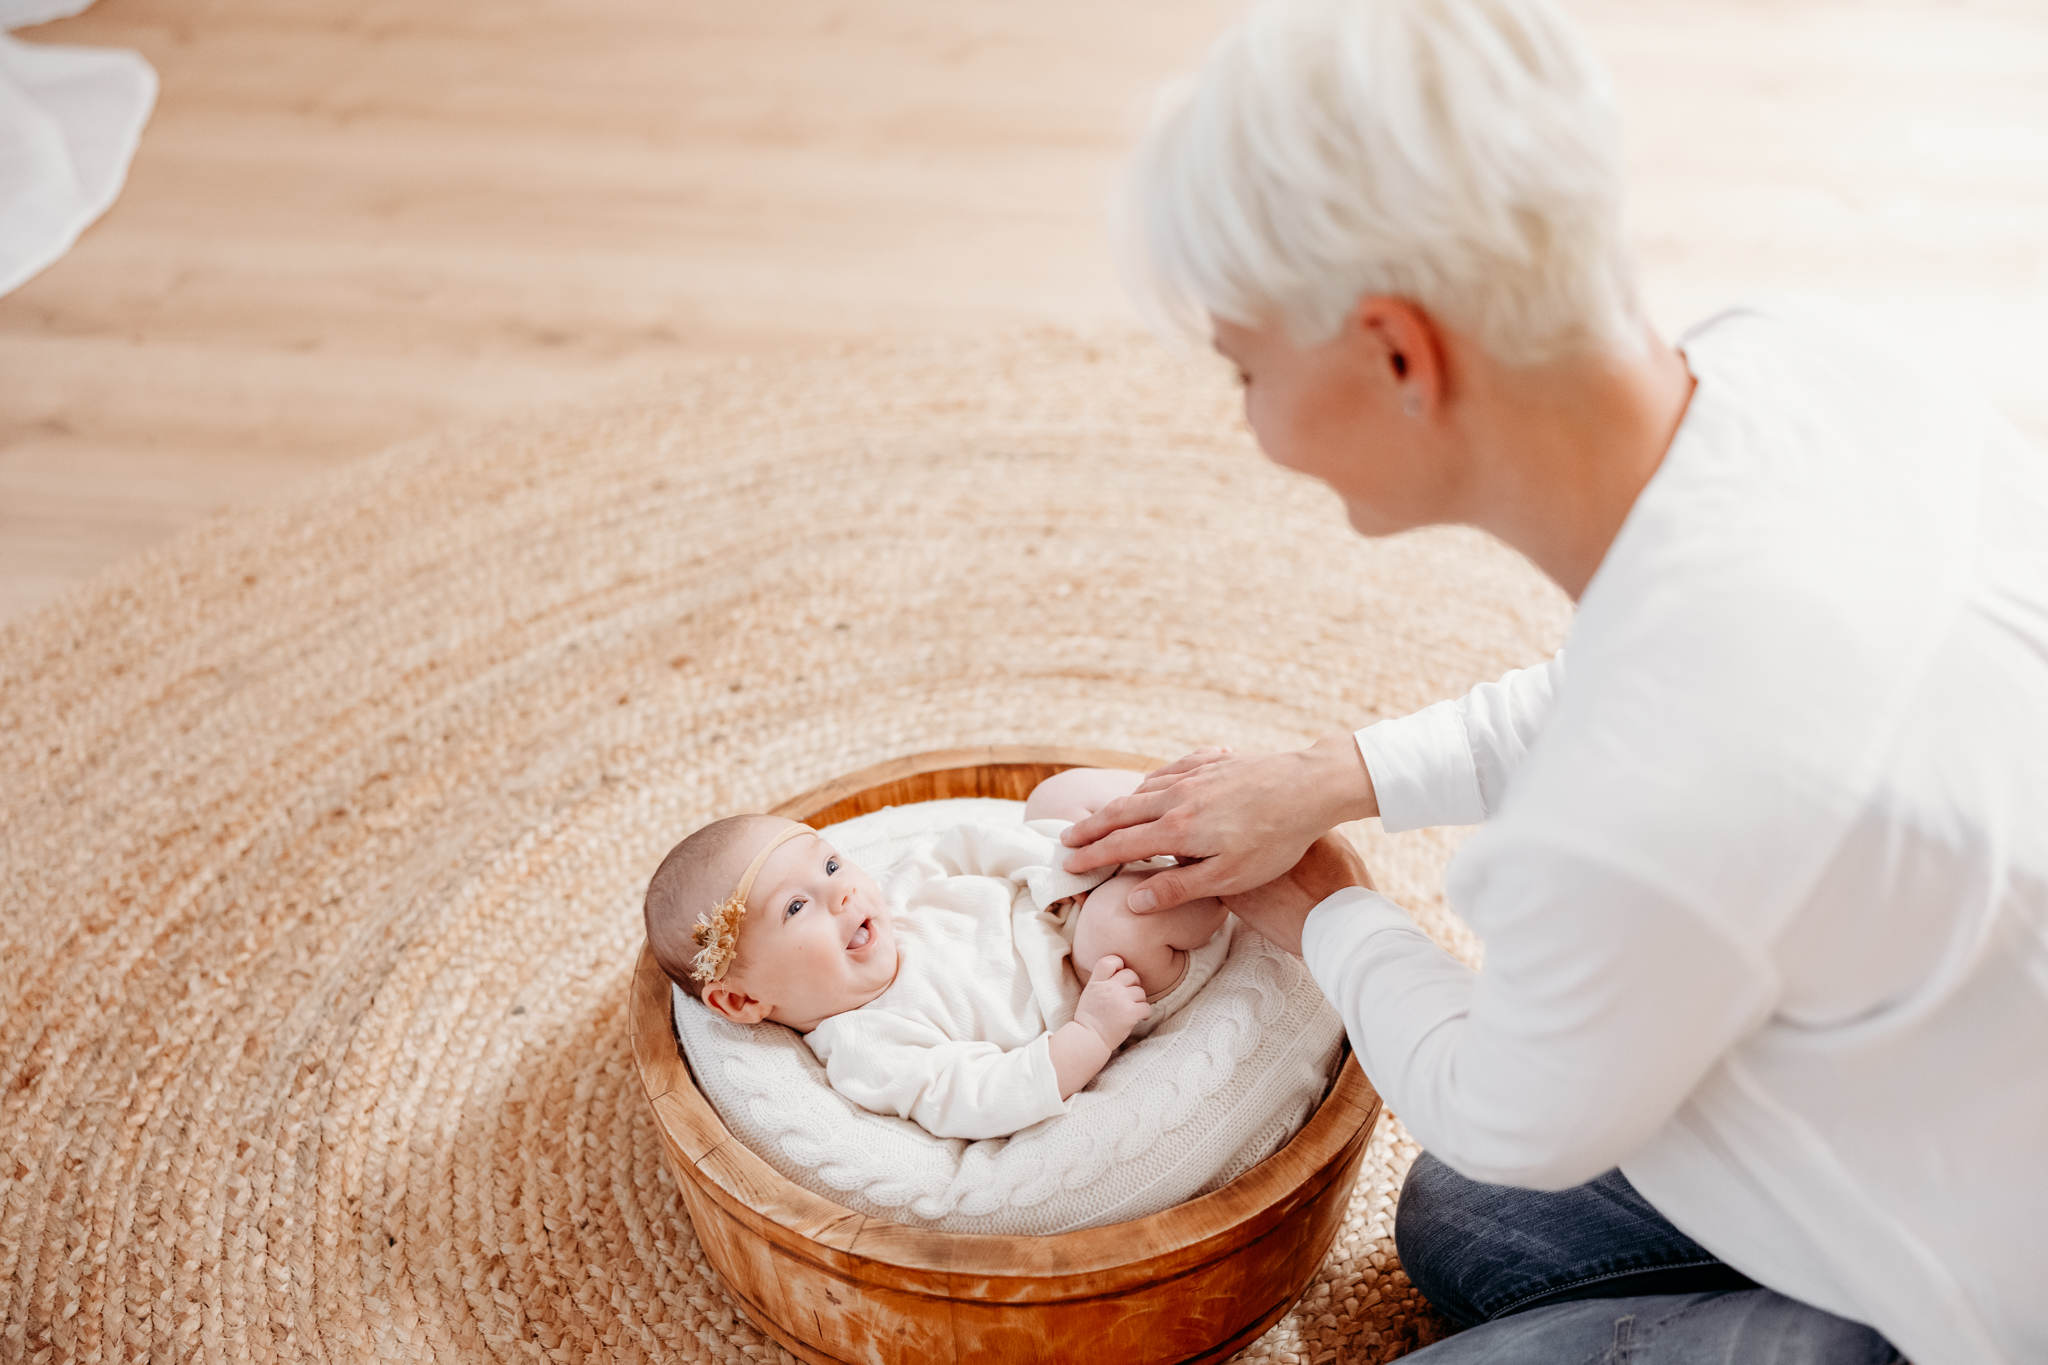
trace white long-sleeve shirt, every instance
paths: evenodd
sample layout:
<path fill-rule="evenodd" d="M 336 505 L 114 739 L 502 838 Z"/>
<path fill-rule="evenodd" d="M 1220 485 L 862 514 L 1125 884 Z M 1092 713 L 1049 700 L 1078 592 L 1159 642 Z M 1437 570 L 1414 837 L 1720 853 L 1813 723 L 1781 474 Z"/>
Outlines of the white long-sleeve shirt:
<path fill-rule="evenodd" d="M 1474 1179 L 1562 1189 L 1616 1165 L 1680 1229 L 1764 1285 L 1877 1328 L 1919 1365 L 2017 1365 L 2048 1360 L 2048 458 L 1896 334 L 1847 311 L 1786 302 L 1712 318 L 1681 343 L 1698 385 L 1677 435 L 1586 591 L 1561 658 L 1358 735 L 1388 829 L 1487 822 L 1453 859 L 1447 894 L 1485 943 L 1485 970 L 1475 975 L 1433 946 L 1398 908 L 1370 891 L 1339 892 L 1311 913 L 1302 936 L 1307 963 L 1340 1012 L 1371 1079 L 1422 1144 Z"/>

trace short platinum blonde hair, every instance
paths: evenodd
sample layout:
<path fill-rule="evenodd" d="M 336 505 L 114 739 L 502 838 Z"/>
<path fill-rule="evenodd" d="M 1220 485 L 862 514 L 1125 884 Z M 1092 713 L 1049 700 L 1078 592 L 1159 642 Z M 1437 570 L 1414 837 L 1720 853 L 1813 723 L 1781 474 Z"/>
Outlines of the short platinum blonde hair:
<path fill-rule="evenodd" d="M 1168 90 L 1130 165 L 1121 210 L 1125 274 L 1142 310 L 1162 329 L 1208 340 L 1210 315 L 1251 327 L 1278 320 L 1302 346 L 1332 338 L 1361 297 L 1403 297 L 1477 340 L 1504 364 L 1529 364 L 1583 351 L 1633 349 L 1641 337 L 1624 234 L 1619 108 L 1609 78 L 1572 24 L 1549 0 L 1268 0 L 1219 42 L 1196 77 Z"/>

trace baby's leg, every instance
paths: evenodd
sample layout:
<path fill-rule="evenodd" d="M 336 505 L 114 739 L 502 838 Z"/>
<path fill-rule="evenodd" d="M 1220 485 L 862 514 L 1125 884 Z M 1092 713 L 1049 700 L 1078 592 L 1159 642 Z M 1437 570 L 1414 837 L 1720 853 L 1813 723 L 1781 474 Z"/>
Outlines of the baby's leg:
<path fill-rule="evenodd" d="M 1162 912 L 1140 915 L 1127 910 L 1128 892 L 1144 880 L 1144 874 L 1123 872 L 1090 892 L 1081 909 L 1071 955 L 1073 970 L 1086 982 L 1101 956 L 1115 954 L 1137 973 L 1147 996 L 1155 996 L 1173 987 L 1186 970 L 1186 953 L 1207 943 L 1228 917 L 1228 911 L 1220 900 L 1205 897 Z"/>
<path fill-rule="evenodd" d="M 1037 785 L 1026 800 L 1025 820 L 1054 819 L 1075 822 L 1082 820 L 1113 800 L 1131 793 L 1143 781 L 1143 774 L 1131 771 L 1090 768 L 1071 768 L 1053 775 Z"/>

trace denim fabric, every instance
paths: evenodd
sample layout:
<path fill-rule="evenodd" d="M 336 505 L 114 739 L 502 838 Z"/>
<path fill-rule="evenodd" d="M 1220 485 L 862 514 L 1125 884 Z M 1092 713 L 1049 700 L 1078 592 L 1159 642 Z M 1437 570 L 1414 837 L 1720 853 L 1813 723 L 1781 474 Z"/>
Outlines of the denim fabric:
<path fill-rule="evenodd" d="M 1546 1303 L 1629 1294 L 1684 1294 L 1758 1287 L 1673 1227 L 1615 1170 L 1568 1191 L 1540 1192 L 1470 1181 L 1425 1152 L 1416 1160 L 1403 1187 L 1397 1212 L 1396 1245 L 1409 1280 L 1448 1318 L 1468 1327 Z"/>
<path fill-rule="evenodd" d="M 1879 1333 L 1757 1286 L 1673 1227 L 1615 1170 L 1569 1191 L 1539 1192 L 1473 1182 L 1424 1152 L 1405 1181 L 1397 1214 L 1395 1241 L 1407 1277 L 1439 1311 L 1468 1331 L 1409 1357 L 1433 1365 L 1608 1365 L 1712 1365 L 1753 1361 L 1795 1365 L 1880 1365 L 1900 1359 Z"/>
<path fill-rule="evenodd" d="M 1559 1303 L 1500 1318 L 1448 1338 L 1403 1358 L 1414 1365 L 1895 1365 L 1901 1358 L 1882 1336 L 1869 1327 L 1811 1308 L 1768 1289 L 1746 1291 L 1592 1299 Z"/>

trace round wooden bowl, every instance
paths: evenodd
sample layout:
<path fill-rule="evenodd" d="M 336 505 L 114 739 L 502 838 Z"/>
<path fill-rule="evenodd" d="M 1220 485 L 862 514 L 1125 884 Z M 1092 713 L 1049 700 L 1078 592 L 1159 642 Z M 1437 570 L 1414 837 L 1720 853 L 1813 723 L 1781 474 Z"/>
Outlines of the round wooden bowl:
<path fill-rule="evenodd" d="M 1220 1190 L 1143 1219 L 1050 1237 L 965 1235 L 919 1229 L 854 1213 L 785 1179 L 731 1135 L 692 1079 L 673 1028 L 671 986 L 645 947 L 634 978 L 631 1018 L 637 1067 L 699 1241 L 726 1289 L 756 1324 L 796 1356 L 815 1365 L 843 1362 L 1102 1360 L 1126 1365 L 1223 1359 L 1254 1341 L 1298 1299 L 1339 1229 L 1380 1099 L 1348 1053 L 1335 1084 L 1303 1128 L 1279 1151 Z M 884 806 L 963 796 L 1022 798 L 1044 777 L 1074 765 L 1149 769 L 1142 756 L 1064 748 L 1009 747 L 925 753 L 863 770 L 789 801 L 774 812 L 819 828 Z"/>

